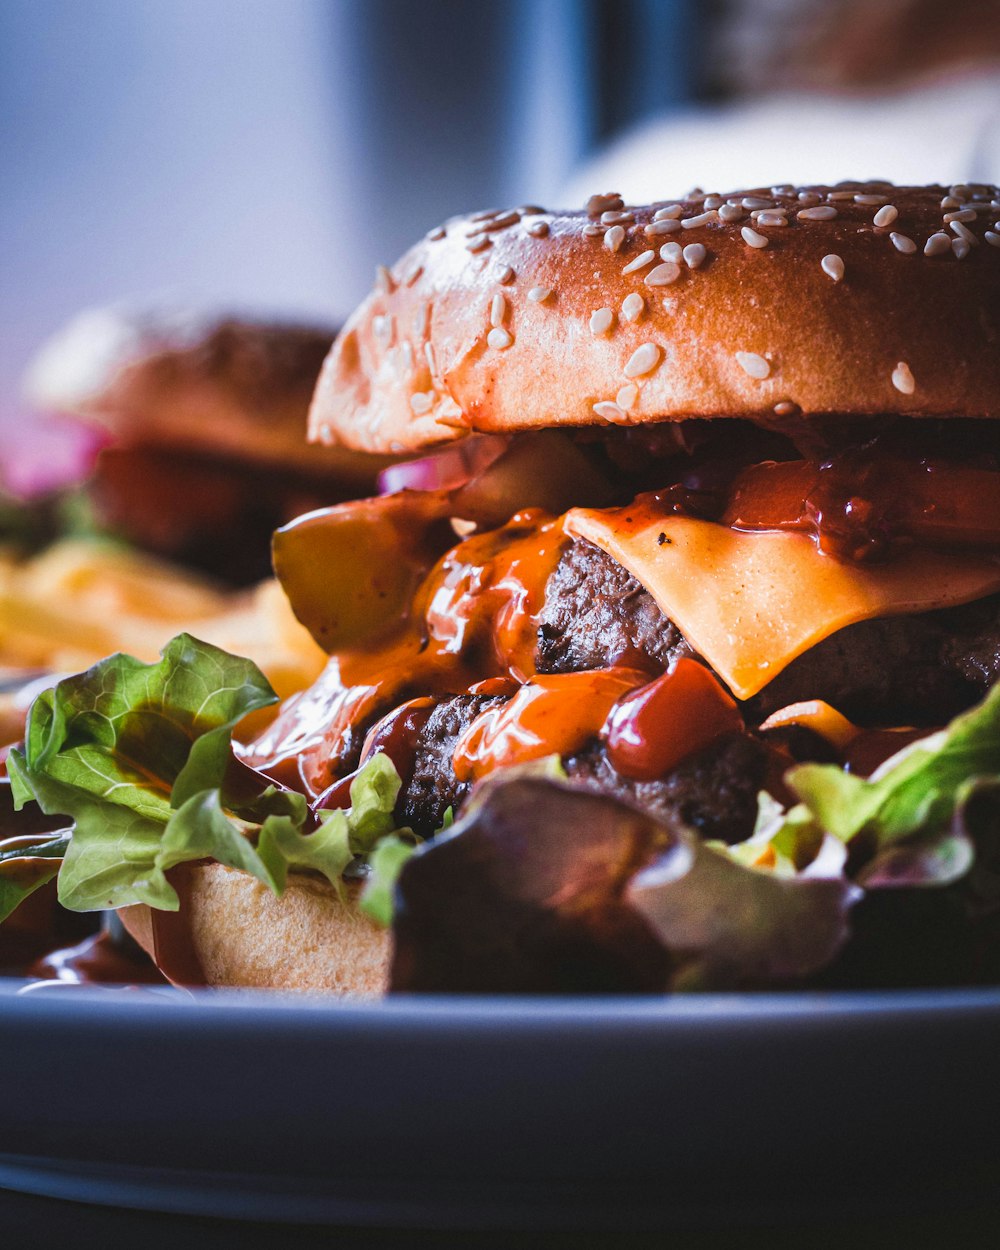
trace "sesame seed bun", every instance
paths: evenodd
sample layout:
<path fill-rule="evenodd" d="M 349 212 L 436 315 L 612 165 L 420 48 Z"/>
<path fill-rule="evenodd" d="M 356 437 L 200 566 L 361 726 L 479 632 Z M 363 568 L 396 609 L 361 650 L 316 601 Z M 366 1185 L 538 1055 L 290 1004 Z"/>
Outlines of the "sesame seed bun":
<path fill-rule="evenodd" d="M 700 193 L 644 207 L 625 206 L 617 195 L 595 196 L 580 213 L 524 208 L 452 219 L 413 247 L 392 271 L 381 270 L 373 293 L 352 316 L 324 365 L 309 417 L 312 440 L 376 452 L 413 451 L 474 432 L 507 433 L 557 426 L 623 425 L 698 417 L 740 417 L 763 422 L 840 415 L 897 414 L 919 417 L 997 417 L 1000 413 L 1000 192 L 993 186 L 902 188 L 880 182 L 799 188 L 784 186 L 706 197 Z"/>
<path fill-rule="evenodd" d="M 376 994 L 386 990 L 390 952 L 390 936 L 356 907 L 358 887 L 349 885 L 344 901 L 325 880 L 302 875 L 292 875 L 280 900 L 251 875 L 212 862 L 188 868 L 178 888 L 182 899 L 181 921 L 185 937 L 208 985 L 347 994 Z M 146 905 L 134 905 L 119 912 L 127 931 L 155 960 L 156 956 L 152 914 Z M 165 972 L 172 971 L 161 959 Z"/>

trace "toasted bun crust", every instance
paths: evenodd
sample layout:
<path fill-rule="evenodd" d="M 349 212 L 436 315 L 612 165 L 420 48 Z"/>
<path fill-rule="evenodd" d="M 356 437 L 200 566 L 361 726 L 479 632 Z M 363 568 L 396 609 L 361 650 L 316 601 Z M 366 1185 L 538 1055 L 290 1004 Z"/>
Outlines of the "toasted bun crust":
<path fill-rule="evenodd" d="M 883 183 L 850 183 L 836 187 L 768 188 L 626 208 L 617 196 L 595 196 L 581 213 L 546 212 L 529 208 L 452 219 L 412 248 L 391 273 L 381 269 L 375 290 L 353 315 L 325 363 L 310 414 L 310 438 L 376 452 L 414 450 L 476 431 L 505 433 L 542 428 L 723 416 L 770 422 L 829 414 L 998 417 L 1000 412 L 1000 195 L 995 186 L 900 188 Z"/>
<path fill-rule="evenodd" d="M 327 882 L 305 876 L 292 876 L 280 900 L 252 876 L 214 863 L 189 869 L 181 893 L 186 932 L 208 985 L 338 993 L 379 994 L 387 987 L 390 952 L 390 936 L 354 906 L 357 891 L 350 889 L 345 903 Z M 152 918 L 149 907 L 138 905 L 119 912 L 126 929 L 152 957 L 156 958 Z"/>
<path fill-rule="evenodd" d="M 26 389 L 30 401 L 41 409 L 83 418 L 107 429 L 118 445 L 198 453 L 243 463 L 302 470 L 314 475 L 327 471 L 339 479 L 369 485 L 378 466 L 341 448 L 326 449 L 319 457 L 305 445 L 306 415 L 319 371 L 336 333 L 333 327 L 251 320 L 227 315 L 133 313 L 107 308 L 90 310 L 74 318 L 39 351 L 27 374 Z"/>

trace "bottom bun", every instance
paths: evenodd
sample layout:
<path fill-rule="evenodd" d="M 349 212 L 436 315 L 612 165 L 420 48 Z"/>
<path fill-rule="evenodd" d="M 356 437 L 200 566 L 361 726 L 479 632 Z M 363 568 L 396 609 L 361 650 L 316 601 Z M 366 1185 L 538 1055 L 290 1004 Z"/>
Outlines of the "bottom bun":
<path fill-rule="evenodd" d="M 126 907 L 119 914 L 126 929 L 172 980 L 188 983 L 194 978 L 176 970 L 199 966 L 205 983 L 211 986 L 248 987 L 347 994 L 379 994 L 386 990 L 391 953 L 389 932 L 378 926 L 356 907 L 359 886 L 349 886 L 343 898 L 325 880 L 304 876 L 291 876 L 281 899 L 250 875 L 216 864 L 191 866 L 176 883 L 182 902 L 180 913 L 154 913 L 145 904 Z M 166 945 L 187 947 L 185 951 L 167 950 Z"/>

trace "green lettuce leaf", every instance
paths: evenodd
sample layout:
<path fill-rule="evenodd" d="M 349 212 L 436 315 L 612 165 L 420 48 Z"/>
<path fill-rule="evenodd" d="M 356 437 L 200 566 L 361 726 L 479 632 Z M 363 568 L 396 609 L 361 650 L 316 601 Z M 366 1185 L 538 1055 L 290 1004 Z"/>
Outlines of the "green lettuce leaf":
<path fill-rule="evenodd" d="M 178 898 L 157 864 L 163 835 L 174 813 L 202 791 L 221 787 L 230 761 L 230 730 L 244 714 L 277 701 L 272 689 L 254 664 L 182 634 L 166 645 L 159 662 L 147 665 L 127 655 L 118 654 L 42 693 L 30 709 L 23 750 L 11 751 L 8 761 L 17 806 L 32 797 L 44 812 L 66 814 L 75 824 L 59 877 L 59 901 L 72 910 L 92 910 L 141 902 L 160 908 L 177 909 Z"/>
<path fill-rule="evenodd" d="M 45 813 L 63 813 L 73 820 L 72 836 L 50 852 L 63 906 L 82 911 L 140 903 L 174 911 L 180 904 L 166 874 L 179 863 L 207 858 L 249 873 L 280 895 L 290 870 L 318 872 L 340 889 L 342 874 L 355 857 L 368 855 L 382 837 L 395 829 L 392 813 L 401 782 L 389 758 L 379 753 L 361 770 L 351 786 L 352 809 L 322 814 L 315 829 L 305 798 L 262 782 L 260 792 L 246 794 L 246 776 L 234 791 L 226 783 L 232 767 L 231 731 L 243 715 L 277 700 L 268 683 L 253 664 L 183 634 L 168 644 L 159 663 L 148 665 L 119 654 L 45 692 L 31 707 L 23 750 L 11 752 L 8 765 L 17 806 L 34 799 Z M 20 850 L 18 874 L 5 874 L 0 903 L 11 911 L 20 900 L 11 881 L 28 879 L 27 852 Z"/>
<path fill-rule="evenodd" d="M 370 857 L 370 871 L 359 901 L 360 909 L 384 928 L 392 925 L 396 884 L 404 866 L 416 851 L 416 839 L 406 840 L 402 835 L 390 834 L 380 839 Z"/>
<path fill-rule="evenodd" d="M 69 833 L 60 832 L 40 834 L 36 837 L 18 837 L 0 841 L 0 923 L 12 913 L 24 899 L 58 874 L 61 862 L 69 843 Z"/>
<path fill-rule="evenodd" d="M 818 845 L 824 834 L 831 834 L 846 844 L 861 842 L 865 853 L 856 878 L 868 889 L 918 885 L 945 886 L 963 877 L 971 868 L 976 855 L 974 844 L 955 826 L 956 814 L 962 810 L 971 787 L 1000 781 L 1000 686 L 996 685 L 979 705 L 957 717 L 944 729 L 909 745 L 885 762 L 868 780 L 851 774 L 834 764 L 802 764 L 790 770 L 784 779 L 800 802 L 786 811 L 768 795 L 762 795 L 754 837 L 728 851 L 732 857 L 750 864 L 769 846 L 779 871 L 784 863 L 804 864 L 810 845 Z"/>

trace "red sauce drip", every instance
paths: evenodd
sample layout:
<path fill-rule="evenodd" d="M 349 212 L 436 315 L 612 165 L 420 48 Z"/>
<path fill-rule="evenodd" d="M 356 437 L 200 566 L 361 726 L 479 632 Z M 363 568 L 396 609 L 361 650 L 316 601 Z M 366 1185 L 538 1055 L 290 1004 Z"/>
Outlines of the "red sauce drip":
<path fill-rule="evenodd" d="M 607 745 L 610 762 L 621 775 L 640 780 L 651 780 L 662 776 L 687 757 L 703 749 L 722 736 L 742 730 L 743 721 L 735 701 L 708 669 L 691 659 L 681 658 L 671 668 L 653 681 L 624 695 L 610 711 L 602 732 Z"/>
<path fill-rule="evenodd" d="M 560 523 L 535 508 L 516 514 L 505 527 L 464 539 L 444 555 L 425 578 L 397 635 L 368 649 L 358 649 L 335 656 L 314 688 L 290 700 L 268 730 L 240 753 L 245 762 L 288 785 L 296 775 L 305 791 L 325 807 L 342 802 L 336 787 L 357 728 L 414 696 L 439 699 L 495 678 L 519 683 L 533 673 L 538 618 L 543 604 L 545 585 L 566 542 Z"/>
<path fill-rule="evenodd" d="M 865 563 L 883 562 L 917 541 L 939 547 L 994 547 L 1000 544 L 1000 472 L 934 459 L 908 459 L 869 447 L 847 451 L 822 463 L 807 461 L 769 462 L 749 467 L 735 481 L 720 520 L 740 530 L 798 530 L 814 536 L 821 550 L 841 560 Z"/>
<path fill-rule="evenodd" d="M 143 953 L 132 954 L 121 948 L 108 932 L 100 932 L 89 937 L 74 946 L 53 950 L 35 962 L 28 971 L 28 976 L 42 980 L 52 980 L 70 984 L 166 984 L 166 979 Z"/>
<path fill-rule="evenodd" d="M 476 780 L 494 770 L 552 755 L 569 756 L 598 736 L 612 708 L 624 694 L 646 679 L 644 674 L 633 669 L 612 668 L 583 672 L 538 676 L 520 688 L 507 703 L 487 710 L 476 719 L 457 743 L 453 757 L 454 774 L 461 781 Z"/>
<path fill-rule="evenodd" d="M 411 776 L 419 736 L 436 704 L 434 699 L 425 697 L 409 700 L 381 719 L 368 733 L 363 748 L 359 768 L 334 783 L 323 792 L 313 805 L 313 812 L 350 808 L 350 788 L 366 762 L 377 752 L 386 753 L 402 779 Z"/>
<path fill-rule="evenodd" d="M 167 872 L 167 879 L 177 892 L 181 906 L 177 912 L 149 909 L 154 960 L 158 968 L 172 984 L 185 987 L 204 986 L 208 982 L 195 949 L 190 925 L 189 904 L 191 874 L 196 864 L 184 862 Z"/>

